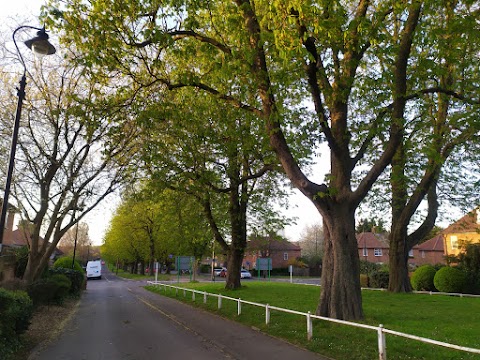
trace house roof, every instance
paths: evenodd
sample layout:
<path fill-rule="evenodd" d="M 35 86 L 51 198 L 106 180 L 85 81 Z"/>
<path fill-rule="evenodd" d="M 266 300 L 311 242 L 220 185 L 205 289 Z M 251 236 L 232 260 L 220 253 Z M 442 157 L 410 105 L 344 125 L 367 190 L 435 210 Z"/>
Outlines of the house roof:
<path fill-rule="evenodd" d="M 444 251 L 444 246 L 443 235 L 439 234 L 433 238 L 413 247 L 421 251 L 438 251 L 443 253 Z"/>
<path fill-rule="evenodd" d="M 471 211 L 463 217 L 454 223 L 449 226 L 444 230 L 442 232 L 443 234 L 454 233 L 480 232 L 480 207 Z"/>
<path fill-rule="evenodd" d="M 278 239 L 271 237 L 258 237 L 250 239 L 247 243 L 247 249 L 268 249 L 272 251 L 301 251 L 301 247 L 298 245 L 283 239 Z"/>
<path fill-rule="evenodd" d="M 12 236 L 11 237 L 6 244 L 6 245 L 17 246 L 29 246 L 30 242 L 31 235 L 30 235 L 29 231 L 22 228 L 18 228 L 12 232 Z M 42 244 L 44 240 L 41 236 L 39 239 L 39 244 Z"/>
<path fill-rule="evenodd" d="M 357 235 L 358 248 L 373 248 L 378 249 L 376 248 L 389 249 L 388 239 L 385 235 L 371 232 L 363 232 Z"/>

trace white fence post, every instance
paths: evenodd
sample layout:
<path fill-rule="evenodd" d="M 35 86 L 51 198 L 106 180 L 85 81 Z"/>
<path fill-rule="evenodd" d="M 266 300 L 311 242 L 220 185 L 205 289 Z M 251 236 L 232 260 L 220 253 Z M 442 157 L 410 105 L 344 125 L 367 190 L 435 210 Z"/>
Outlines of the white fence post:
<path fill-rule="evenodd" d="M 186 291 L 187 290 L 183 289 L 183 296 L 186 297 Z"/>
<path fill-rule="evenodd" d="M 204 292 L 204 296 L 203 301 L 205 305 L 207 302 L 207 292 Z"/>
<path fill-rule="evenodd" d="M 192 291 L 192 301 L 195 302 L 195 291 Z"/>
<path fill-rule="evenodd" d="M 386 354 L 386 341 L 385 334 L 383 331 L 383 326 L 381 323 L 378 328 L 378 346 L 379 356 L 379 360 L 385 360 L 387 359 Z"/>
<path fill-rule="evenodd" d="M 269 304 L 266 304 L 265 311 L 265 319 L 266 325 L 268 325 L 270 321 L 270 313 Z"/>
<path fill-rule="evenodd" d="M 220 296 L 218 296 L 218 309 L 221 309 L 222 305 L 222 297 Z"/>
<path fill-rule="evenodd" d="M 306 317 L 307 323 L 307 339 L 309 342 L 312 338 L 313 334 L 312 320 L 311 317 L 311 313 L 309 310 Z"/>
<path fill-rule="evenodd" d="M 237 314 L 238 316 L 241 315 L 241 300 L 239 297 L 237 307 Z"/>

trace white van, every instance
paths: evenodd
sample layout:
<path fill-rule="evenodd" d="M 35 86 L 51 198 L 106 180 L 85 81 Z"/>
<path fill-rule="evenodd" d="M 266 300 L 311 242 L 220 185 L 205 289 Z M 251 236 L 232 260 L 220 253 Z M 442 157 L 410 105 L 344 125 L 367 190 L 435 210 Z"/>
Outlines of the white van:
<path fill-rule="evenodd" d="M 97 261 L 88 261 L 86 267 L 87 279 L 96 278 L 100 279 L 102 275 L 101 276 L 102 270 L 102 265 L 100 260 L 95 260 Z"/>

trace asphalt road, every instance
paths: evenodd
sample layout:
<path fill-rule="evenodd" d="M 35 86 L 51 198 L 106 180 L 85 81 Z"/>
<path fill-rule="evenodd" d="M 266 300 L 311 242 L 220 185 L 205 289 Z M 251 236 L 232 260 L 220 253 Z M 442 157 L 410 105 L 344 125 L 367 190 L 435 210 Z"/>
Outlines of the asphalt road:
<path fill-rule="evenodd" d="M 253 329 L 167 298 L 149 292 L 143 289 L 144 283 L 120 279 L 108 272 L 101 280 L 90 280 L 87 285 L 87 289 L 82 298 L 77 312 L 67 323 L 62 333 L 56 340 L 35 350 L 28 360 L 98 360 L 103 359 L 112 360 L 129 359 L 127 360 L 170 359 L 180 360 L 187 359 L 209 360 L 222 359 L 266 359 L 285 360 L 289 359 L 306 360 L 323 359 L 315 354 L 260 333 Z"/>

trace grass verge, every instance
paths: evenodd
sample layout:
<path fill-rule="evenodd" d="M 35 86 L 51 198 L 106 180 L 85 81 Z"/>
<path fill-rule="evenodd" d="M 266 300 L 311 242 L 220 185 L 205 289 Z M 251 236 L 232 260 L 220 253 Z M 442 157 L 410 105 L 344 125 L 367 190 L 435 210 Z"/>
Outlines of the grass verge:
<path fill-rule="evenodd" d="M 109 270 L 114 274 L 119 277 L 135 280 L 154 280 L 156 276 L 152 275 L 149 275 L 133 274 L 127 271 L 125 271 L 121 269 L 116 270 L 115 266 L 110 266 L 109 264 Z M 169 281 L 172 279 L 172 275 L 160 274 L 158 276 L 158 280 L 161 281 Z"/>
<path fill-rule="evenodd" d="M 480 349 L 480 300 L 475 298 L 466 298 L 412 294 L 396 294 L 367 290 L 362 293 L 365 319 L 362 323 L 377 326 L 382 323 L 385 328 L 467 347 Z M 378 358 L 377 332 L 313 319 L 313 341 L 306 340 L 306 317 L 276 311 L 272 311 L 270 324 L 265 326 L 265 309 L 242 303 L 242 314 L 237 316 L 237 303 L 224 299 L 220 311 L 217 307 L 217 298 L 209 297 L 205 305 L 202 296 L 197 295 L 194 303 L 190 292 L 184 298 L 182 290 L 177 293 L 171 289 L 165 293 L 160 287 L 147 286 L 148 290 L 186 302 L 250 326 L 254 326 L 271 335 L 276 336 L 320 354 L 336 359 L 351 359 L 368 360 Z M 319 287 L 282 283 L 251 282 L 237 290 L 233 291 L 224 289 L 224 284 L 200 283 L 191 284 L 183 282 L 180 286 L 242 299 L 305 312 L 310 311 L 314 314 L 319 296 Z M 387 334 L 387 359 L 480 359 L 480 355 L 444 348 L 394 336 Z"/>

